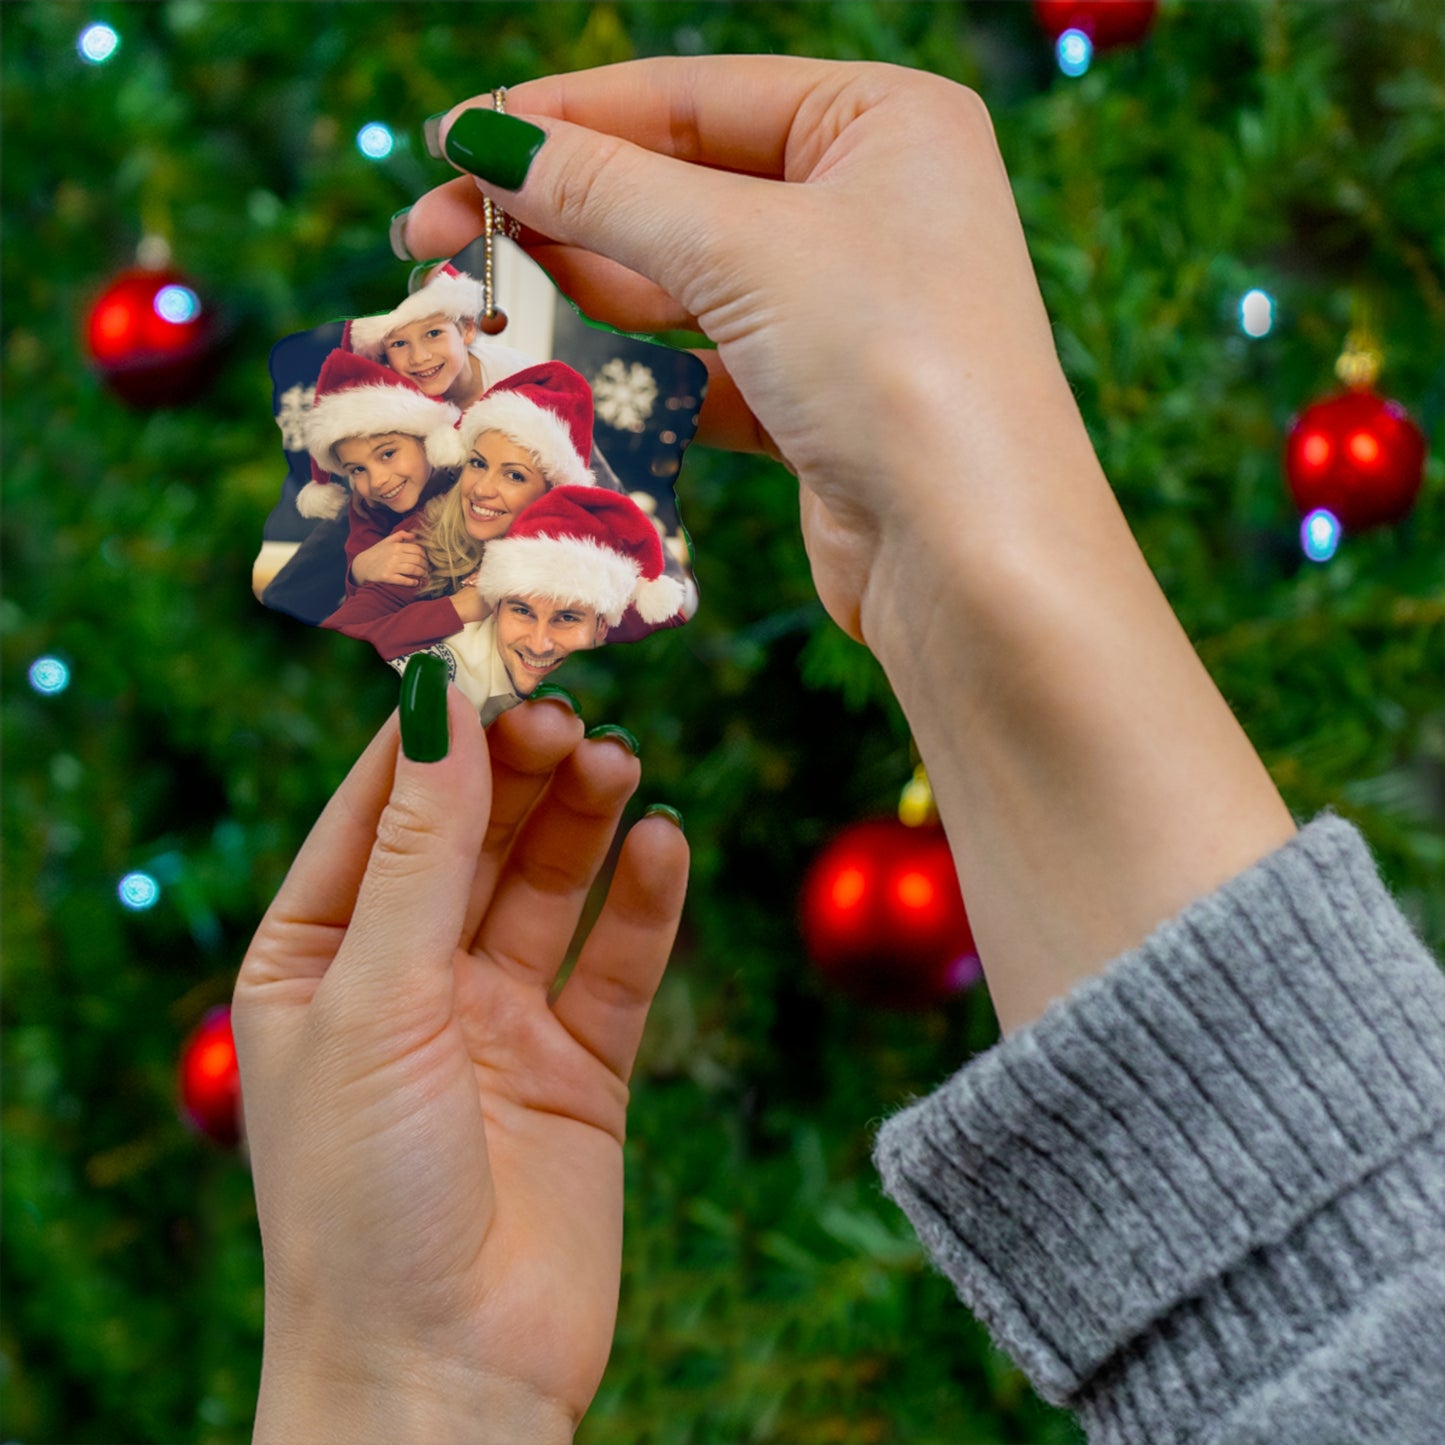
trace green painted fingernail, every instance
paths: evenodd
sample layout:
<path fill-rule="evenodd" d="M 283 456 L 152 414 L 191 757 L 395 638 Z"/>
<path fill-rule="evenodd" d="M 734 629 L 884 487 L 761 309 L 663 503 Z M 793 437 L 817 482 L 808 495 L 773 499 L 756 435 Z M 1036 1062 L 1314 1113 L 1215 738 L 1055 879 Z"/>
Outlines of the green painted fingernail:
<path fill-rule="evenodd" d="M 556 684 L 546 682 L 537 686 L 530 695 L 532 699 L 554 699 L 564 702 L 576 716 L 581 716 L 581 708 L 577 699 L 566 689 Z"/>
<path fill-rule="evenodd" d="M 409 213 L 410 207 L 405 207 L 398 211 L 389 220 L 389 242 L 394 255 L 401 261 L 411 261 L 415 259 L 407 248 L 405 238 L 406 219 Z"/>
<path fill-rule="evenodd" d="M 679 810 L 669 805 L 659 803 L 655 803 L 645 808 L 644 817 L 650 817 L 655 815 L 665 817 L 673 823 L 679 830 L 685 834 L 683 817 Z"/>
<path fill-rule="evenodd" d="M 585 733 L 586 739 L 614 739 L 622 743 L 635 756 L 639 756 L 640 748 L 638 740 L 629 730 L 617 724 L 602 724 L 594 727 Z"/>
<path fill-rule="evenodd" d="M 546 132 L 529 122 L 490 109 L 474 108 L 465 111 L 452 125 L 445 142 L 445 157 L 459 167 L 506 190 L 516 190 L 523 184 L 531 164 L 546 138 Z"/>
<path fill-rule="evenodd" d="M 433 271 L 446 258 L 435 258 L 419 262 L 409 274 L 407 289 L 410 296 L 429 280 Z"/>
<path fill-rule="evenodd" d="M 425 147 L 428 153 L 432 158 L 440 160 L 445 158 L 442 146 L 440 132 L 440 124 L 446 113 L 445 111 L 428 117 L 423 121 L 422 128 Z"/>
<path fill-rule="evenodd" d="M 419 762 L 434 762 L 446 757 L 449 747 L 447 704 L 447 667 L 441 658 L 432 653 L 415 653 L 408 661 L 402 682 L 400 698 L 400 725 L 403 752 L 408 759 Z"/>

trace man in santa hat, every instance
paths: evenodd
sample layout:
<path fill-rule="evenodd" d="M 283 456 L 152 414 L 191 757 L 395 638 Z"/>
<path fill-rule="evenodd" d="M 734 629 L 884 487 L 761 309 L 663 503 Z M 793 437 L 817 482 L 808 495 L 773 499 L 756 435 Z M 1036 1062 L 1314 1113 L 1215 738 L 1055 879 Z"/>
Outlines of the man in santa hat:
<path fill-rule="evenodd" d="M 443 657 L 452 679 L 478 708 L 484 725 L 528 696 L 574 652 L 599 647 L 629 613 L 630 633 L 676 620 L 683 609 L 686 591 L 676 578 L 665 574 L 664 551 L 652 521 L 628 496 L 594 487 L 563 485 L 548 492 L 520 512 L 506 536 L 487 545 L 475 586 L 492 610 L 489 616 L 426 650 Z M 404 672 L 407 657 L 398 657 L 391 665 Z"/>

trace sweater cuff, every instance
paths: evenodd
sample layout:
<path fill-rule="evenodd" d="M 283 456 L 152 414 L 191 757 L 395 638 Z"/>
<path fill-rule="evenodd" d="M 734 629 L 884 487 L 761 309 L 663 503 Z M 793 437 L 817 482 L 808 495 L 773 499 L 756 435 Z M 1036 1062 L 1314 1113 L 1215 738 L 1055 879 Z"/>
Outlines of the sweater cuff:
<path fill-rule="evenodd" d="M 1273 1261 L 1287 1237 L 1339 1201 L 1439 1126 L 1445 1114 L 1445 978 L 1392 901 L 1358 832 L 1326 814 L 1278 850 L 1156 930 L 1146 941 L 883 1126 L 874 1153 L 886 1190 L 905 1211 L 938 1267 L 1048 1401 L 1070 1403 L 1128 1345 L 1261 1250 Z"/>

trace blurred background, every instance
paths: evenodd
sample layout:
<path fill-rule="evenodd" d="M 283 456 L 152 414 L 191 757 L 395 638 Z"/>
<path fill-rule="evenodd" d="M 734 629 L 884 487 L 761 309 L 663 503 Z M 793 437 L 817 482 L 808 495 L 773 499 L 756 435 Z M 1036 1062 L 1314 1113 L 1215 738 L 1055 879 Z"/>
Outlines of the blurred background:
<path fill-rule="evenodd" d="M 407 276 L 386 245 L 387 218 L 451 172 L 424 154 L 421 119 L 501 82 L 639 56 L 744 51 L 892 61 L 975 86 L 990 103 L 1065 365 L 1107 470 L 1164 590 L 1300 819 L 1331 806 L 1363 828 L 1405 910 L 1436 950 L 1445 942 L 1445 711 L 1441 704 L 1442 126 L 1442 12 L 1432 3 L 1168 3 L 1120 38 L 1082 8 L 1070 35 L 1028 3 L 828 4 L 44 3 L 3 6 L 4 1316 L 0 1339 L 5 1438 L 23 1442 L 247 1441 L 260 1361 L 262 1265 L 245 1159 L 182 1119 L 176 1090 L 184 1041 L 228 995 L 248 937 L 325 798 L 396 700 L 396 677 L 362 644 L 265 611 L 250 594 L 250 567 L 285 468 L 265 360 L 273 341 L 331 318 L 390 307 Z M 797 912 L 810 863 L 864 818 L 891 815 L 914 766 L 908 730 L 874 662 L 826 621 L 809 584 L 791 478 L 767 461 L 691 450 L 676 484 L 694 544 L 703 607 L 687 628 L 568 664 L 588 722 L 622 722 L 641 739 L 644 803 L 665 800 L 685 813 L 696 866 L 683 932 L 634 1080 L 622 1310 L 612 1365 L 580 1438 L 598 1442 L 1067 1442 L 1081 1438 L 988 1343 L 879 1190 L 867 1153 L 877 1120 L 935 1084 L 998 1037 L 986 994 L 967 987 L 907 1012 L 814 961 Z M 1352 517 L 1303 519 L 1334 487 L 1315 433 L 1346 447 L 1361 469 Z M 1308 412 L 1341 389 L 1335 367 L 1351 336 L 1357 413 Z M 1393 401 L 1432 443 L 1419 496 L 1405 426 Z M 1285 436 L 1299 413 L 1316 429 L 1297 447 L 1286 486 Z M 225 1072 L 192 1057 L 201 1095 Z M 933 965 L 898 945 L 899 974 Z"/>

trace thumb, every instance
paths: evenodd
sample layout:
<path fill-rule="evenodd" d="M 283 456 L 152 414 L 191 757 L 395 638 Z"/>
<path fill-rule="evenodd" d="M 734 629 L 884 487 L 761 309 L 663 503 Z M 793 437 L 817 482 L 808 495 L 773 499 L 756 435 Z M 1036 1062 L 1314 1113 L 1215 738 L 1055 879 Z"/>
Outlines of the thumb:
<path fill-rule="evenodd" d="M 442 125 L 442 145 L 447 158 L 476 178 L 479 189 L 517 221 L 544 237 L 602 255 L 653 281 L 695 315 L 705 308 L 708 299 L 699 295 L 699 284 L 715 273 L 722 260 L 751 245 L 751 232 L 766 235 L 758 214 L 765 209 L 770 187 L 763 181 L 701 166 L 651 151 L 624 139 L 549 116 L 498 115 L 484 102 L 454 111 Z M 524 154 L 535 147 L 528 165 Z"/>
<path fill-rule="evenodd" d="M 491 776 L 479 714 L 458 689 L 447 686 L 445 664 L 432 654 L 417 654 L 409 662 L 401 697 L 402 750 L 398 753 L 391 793 L 382 811 L 350 924 L 322 988 L 392 1029 L 439 1024 L 438 1011 L 450 1012 L 453 963 L 490 810 Z"/>

